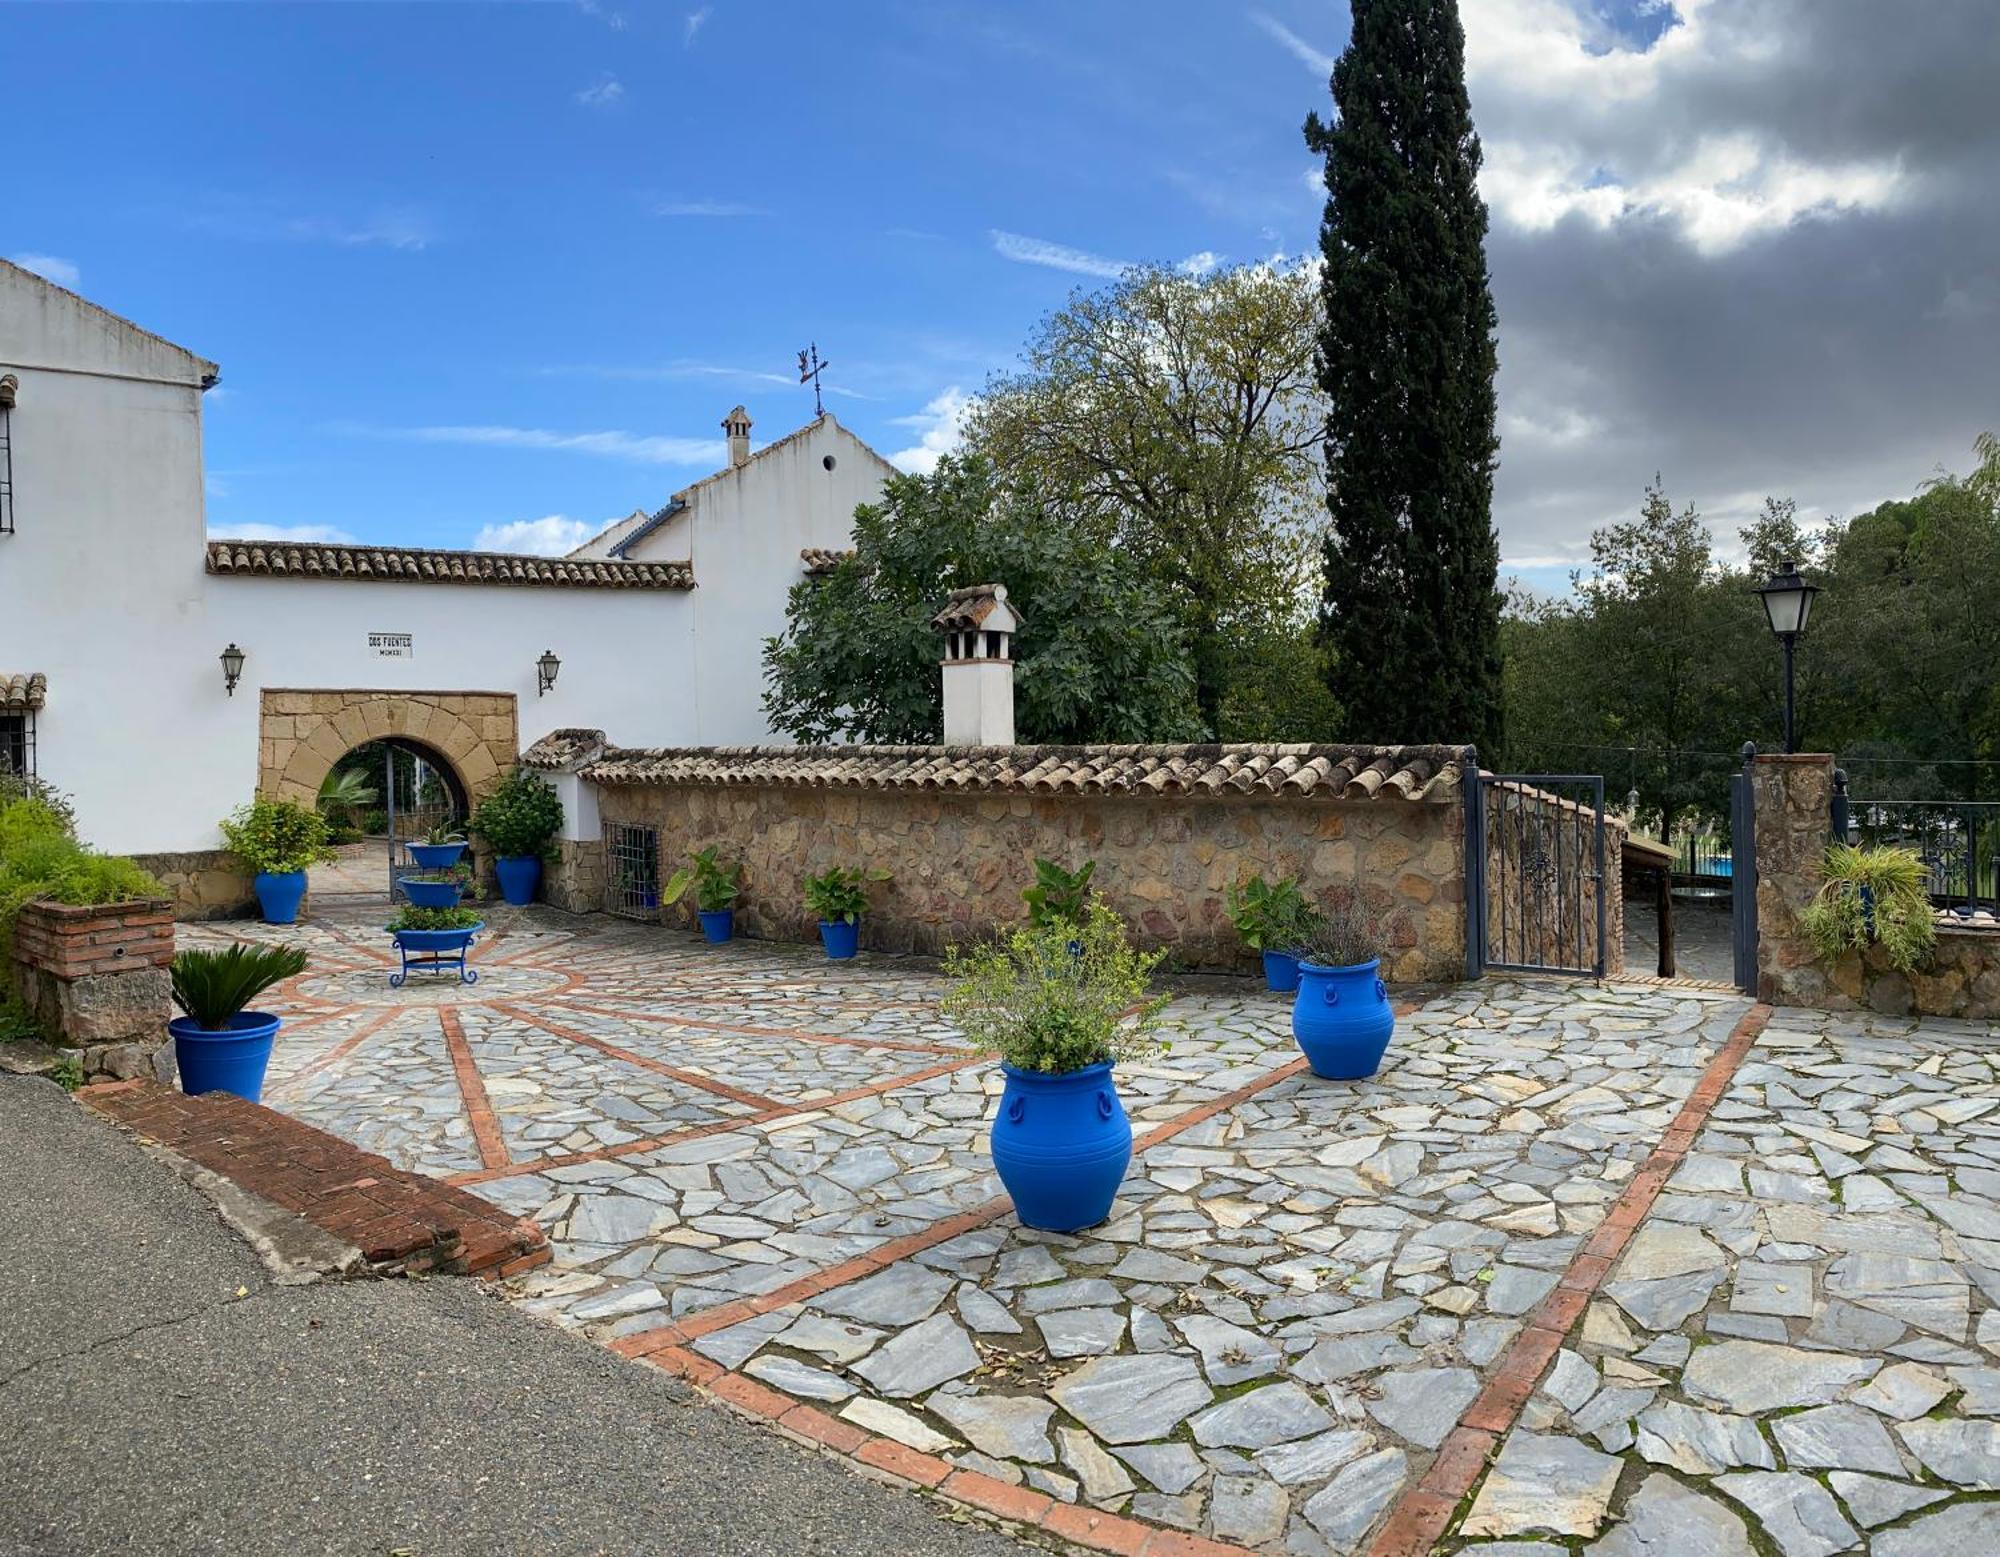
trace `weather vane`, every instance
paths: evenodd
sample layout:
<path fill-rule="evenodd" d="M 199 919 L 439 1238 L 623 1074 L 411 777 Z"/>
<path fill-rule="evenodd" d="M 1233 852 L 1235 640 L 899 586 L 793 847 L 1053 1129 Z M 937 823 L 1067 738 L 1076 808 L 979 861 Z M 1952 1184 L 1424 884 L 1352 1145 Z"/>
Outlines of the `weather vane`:
<path fill-rule="evenodd" d="M 816 416 L 825 415 L 821 396 L 820 375 L 831 364 L 818 358 L 816 343 L 798 353 L 799 383 L 804 384 L 810 382 L 814 388 Z"/>

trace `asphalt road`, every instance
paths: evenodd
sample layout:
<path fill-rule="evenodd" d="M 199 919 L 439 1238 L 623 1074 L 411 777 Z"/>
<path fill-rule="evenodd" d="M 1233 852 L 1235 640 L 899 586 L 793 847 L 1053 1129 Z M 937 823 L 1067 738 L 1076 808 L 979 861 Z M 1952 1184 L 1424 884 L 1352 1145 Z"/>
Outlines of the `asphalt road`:
<path fill-rule="evenodd" d="M 463 1279 L 278 1285 L 203 1197 L 124 1136 L 43 1081 L 0 1075 L 0 1554 L 388 1554 L 613 1553 L 859 1557 L 1019 1557 L 1030 1548 L 989 1530 L 950 1519 L 937 1504 L 875 1483 L 702 1401 L 677 1383 L 509 1308 L 481 1284 Z"/>

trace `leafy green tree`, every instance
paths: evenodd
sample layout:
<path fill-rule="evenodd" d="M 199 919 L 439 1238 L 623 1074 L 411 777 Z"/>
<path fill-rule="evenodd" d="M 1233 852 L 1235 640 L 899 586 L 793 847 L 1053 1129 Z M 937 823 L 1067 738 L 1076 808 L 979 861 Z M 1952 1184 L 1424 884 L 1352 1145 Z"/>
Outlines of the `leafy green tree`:
<path fill-rule="evenodd" d="M 1330 403 L 1326 424 L 1327 504 L 1331 522 L 1324 548 L 1324 624 L 1333 647 L 1333 689 L 1345 712 L 1345 735 L 1362 740 L 1469 740 L 1495 746 L 1502 727 L 1497 539 L 1490 515 L 1496 452 L 1496 322 L 1483 251 L 1488 216 L 1475 186 L 1481 160 L 1464 81 L 1464 37 L 1455 0 L 1354 0 L 1351 41 L 1332 72 L 1335 120 L 1307 117 L 1306 144 L 1324 157 L 1327 200 L 1321 229 L 1323 322 L 1318 357 L 1318 381 Z"/>
<path fill-rule="evenodd" d="M 766 708 L 776 728 L 803 742 L 936 743 L 942 731 L 941 640 L 930 622 L 951 589 L 986 582 L 1003 582 L 1026 624 L 1015 639 L 1017 732 L 1022 742 L 1148 742 L 1199 739 L 1203 729 L 1182 628 L 1133 558 L 1104 545 L 1098 530 L 1061 505 L 1045 508 L 1028 485 L 999 482 L 989 461 L 976 456 L 941 460 L 934 474 L 892 477 L 880 505 L 862 505 L 855 517 L 855 552 L 828 577 L 804 579 L 789 594 L 786 631 L 765 643 Z"/>

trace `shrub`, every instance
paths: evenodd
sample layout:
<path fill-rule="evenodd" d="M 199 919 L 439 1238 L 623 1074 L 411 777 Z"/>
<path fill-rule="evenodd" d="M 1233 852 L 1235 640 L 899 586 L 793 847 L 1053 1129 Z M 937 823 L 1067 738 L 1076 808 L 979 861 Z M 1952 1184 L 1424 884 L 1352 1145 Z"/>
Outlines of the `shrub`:
<path fill-rule="evenodd" d="M 1352 967 L 1374 959 L 1379 955 L 1376 941 L 1360 905 L 1350 900 L 1338 904 L 1322 915 L 1298 945 L 1297 954 L 1302 962 L 1319 967 Z"/>
<path fill-rule="evenodd" d="M 1927 871 L 1920 857 L 1910 850 L 1885 845 L 1859 847 L 1837 842 L 1829 847 L 1825 860 L 1826 883 L 1800 918 L 1801 929 L 1818 954 L 1828 960 L 1879 941 L 1893 967 L 1908 974 L 1928 964 L 1935 946 L 1935 913 L 1929 897 Z"/>
<path fill-rule="evenodd" d="M 30 774 L 21 773 L 9 766 L 0 765 L 0 808 L 21 800 L 37 800 L 59 818 L 64 832 L 73 838 L 77 835 L 73 804 L 64 793 L 52 785 Z"/>
<path fill-rule="evenodd" d="M 1227 910 L 1232 923 L 1247 947 L 1256 951 L 1289 952 L 1301 944 L 1318 925 L 1321 915 L 1301 892 L 1297 876 L 1286 877 L 1271 885 L 1260 875 L 1253 875 L 1241 888 L 1231 887 L 1227 895 Z"/>
<path fill-rule="evenodd" d="M 564 820 L 561 802 L 552 787 L 533 770 L 517 767 L 499 781 L 471 812 L 467 826 L 486 840 L 496 856 L 503 858 L 542 857 L 560 831 Z"/>
<path fill-rule="evenodd" d="M 1090 884 L 1095 868 L 1095 860 L 1087 860 L 1073 873 L 1050 860 L 1038 857 L 1033 860 L 1035 882 L 1021 894 L 1028 908 L 1030 924 L 1038 928 L 1081 923 L 1085 916 Z"/>
<path fill-rule="evenodd" d="M 1165 998 L 1149 995 L 1149 980 L 1165 952 L 1139 953 L 1131 947 L 1123 921 L 1099 898 L 1092 898 L 1078 917 L 1014 930 L 997 943 L 947 950 L 944 972 L 956 982 L 943 1000 L 943 1011 L 980 1050 L 995 1054 L 1017 1070 L 1061 1074 L 1110 1060 L 1137 1058 L 1165 1047 L 1153 1035 Z"/>
<path fill-rule="evenodd" d="M 246 804 L 220 823 L 228 851 L 253 871 L 280 874 L 306 870 L 313 864 L 330 861 L 335 857 L 328 841 L 328 821 L 317 809 L 290 801 L 259 796 Z"/>
<path fill-rule="evenodd" d="M 890 872 L 879 868 L 846 868 L 835 866 L 816 876 L 809 876 L 804 883 L 804 898 L 806 907 L 826 923 L 854 922 L 866 908 L 868 884 L 890 880 Z"/>
<path fill-rule="evenodd" d="M 44 798 L 0 799 L 0 984 L 9 978 L 12 927 L 21 905 L 32 900 L 48 900 L 78 907 L 169 895 L 164 885 L 127 858 L 96 854 L 75 839 L 68 818 Z"/>
<path fill-rule="evenodd" d="M 470 929 L 482 921 L 478 911 L 465 907 L 441 908 L 424 908 L 411 905 L 403 908 L 385 927 L 391 931 L 406 930 L 419 931 Z"/>
<path fill-rule="evenodd" d="M 263 991 L 303 971 L 308 961 L 305 951 L 293 946 L 235 943 L 221 950 L 191 949 L 177 953 L 169 967 L 173 1002 L 205 1031 L 222 1030 Z"/>
<path fill-rule="evenodd" d="M 689 855 L 690 863 L 675 872 L 668 882 L 662 897 L 663 902 L 670 905 L 679 901 L 693 887 L 697 910 L 705 912 L 717 912 L 731 908 L 739 896 L 742 867 L 740 862 L 722 863 L 716 846 L 710 846 Z"/>

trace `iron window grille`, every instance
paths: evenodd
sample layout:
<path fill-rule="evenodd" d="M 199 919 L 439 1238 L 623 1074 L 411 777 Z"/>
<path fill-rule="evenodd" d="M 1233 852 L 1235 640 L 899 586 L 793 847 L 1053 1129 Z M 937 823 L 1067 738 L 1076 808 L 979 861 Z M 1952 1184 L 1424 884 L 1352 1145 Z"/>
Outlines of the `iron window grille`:
<path fill-rule="evenodd" d="M 607 870 L 607 911 L 625 917 L 653 921 L 659 917 L 659 844 L 657 828 L 607 822 L 604 835 Z"/>
<path fill-rule="evenodd" d="M 36 774 L 36 714 L 31 710 L 25 712 L 0 714 L 0 771 L 7 771 L 33 778 Z"/>
<path fill-rule="evenodd" d="M 0 393 L 0 535 L 11 535 L 15 532 L 11 441 L 11 424 L 12 398 L 10 393 Z"/>

